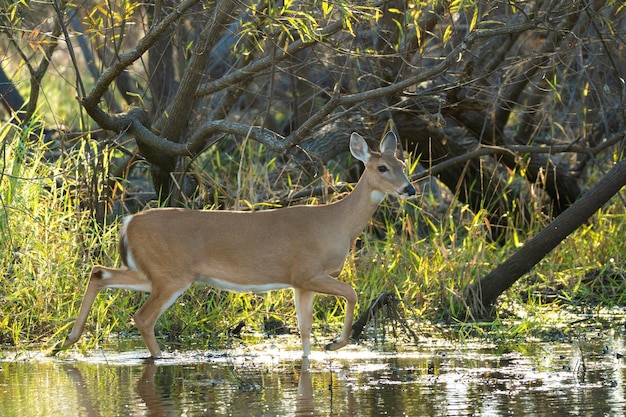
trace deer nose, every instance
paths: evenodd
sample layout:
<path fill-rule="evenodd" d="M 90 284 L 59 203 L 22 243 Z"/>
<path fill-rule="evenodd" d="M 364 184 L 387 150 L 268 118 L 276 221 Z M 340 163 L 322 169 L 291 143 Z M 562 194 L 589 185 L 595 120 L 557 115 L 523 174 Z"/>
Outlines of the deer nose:
<path fill-rule="evenodd" d="M 412 196 L 416 194 L 416 191 L 413 185 L 409 183 L 404 189 L 404 193 L 409 196 Z"/>

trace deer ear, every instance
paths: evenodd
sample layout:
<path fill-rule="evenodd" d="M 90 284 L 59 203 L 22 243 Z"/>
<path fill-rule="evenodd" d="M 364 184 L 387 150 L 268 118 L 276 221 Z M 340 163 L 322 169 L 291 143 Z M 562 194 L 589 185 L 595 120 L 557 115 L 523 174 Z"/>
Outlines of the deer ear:
<path fill-rule="evenodd" d="M 358 133 L 354 132 L 350 138 L 350 150 L 353 156 L 357 159 L 364 163 L 367 163 L 371 156 L 368 146 L 366 142 Z"/>
<path fill-rule="evenodd" d="M 396 155 L 397 147 L 397 137 L 393 131 L 389 131 L 385 136 L 381 142 L 380 149 L 381 153 L 392 155 Z"/>

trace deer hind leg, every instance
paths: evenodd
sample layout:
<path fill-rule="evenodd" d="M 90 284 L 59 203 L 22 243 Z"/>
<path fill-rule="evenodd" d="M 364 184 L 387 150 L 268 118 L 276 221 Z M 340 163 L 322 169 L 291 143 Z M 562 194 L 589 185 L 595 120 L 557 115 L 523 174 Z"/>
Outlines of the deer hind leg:
<path fill-rule="evenodd" d="M 300 289 L 294 287 L 294 296 L 298 325 L 302 341 L 303 357 L 307 359 L 310 354 L 310 336 L 312 327 L 313 315 L 313 310 L 314 292 Z"/>
<path fill-rule="evenodd" d="M 103 288 L 122 288 L 139 291 L 151 292 L 151 282 L 138 272 L 124 268 L 120 269 L 98 266 L 94 266 L 91 271 L 89 281 L 76 321 L 73 326 L 71 331 L 61 346 L 54 349 L 55 352 L 69 347 L 79 340 L 83 332 L 89 313 L 98 294 Z"/>
<path fill-rule="evenodd" d="M 351 286 L 328 275 L 324 275 L 312 280 L 307 281 L 305 289 L 318 293 L 343 297 L 346 301 L 346 306 L 343 330 L 340 336 L 325 346 L 325 350 L 329 350 L 333 351 L 341 348 L 345 346 L 349 343 L 353 320 L 353 315 L 357 300 L 357 295 L 355 291 Z"/>
<path fill-rule="evenodd" d="M 150 352 L 151 358 L 155 359 L 161 357 L 161 350 L 156 339 L 155 332 L 155 324 L 158 319 L 176 300 L 191 284 L 192 281 L 178 280 L 162 281 L 161 282 L 168 282 L 170 285 L 159 287 L 153 287 L 151 294 L 142 306 L 137 311 L 134 316 L 135 325 L 141 334 L 146 346 Z M 176 286 L 171 284 L 177 283 Z"/>

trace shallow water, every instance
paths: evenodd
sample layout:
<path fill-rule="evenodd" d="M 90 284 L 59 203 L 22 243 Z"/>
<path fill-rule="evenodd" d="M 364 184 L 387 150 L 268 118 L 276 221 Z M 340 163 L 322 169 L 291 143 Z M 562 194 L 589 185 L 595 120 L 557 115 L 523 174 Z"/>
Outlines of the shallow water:
<path fill-rule="evenodd" d="M 222 352 L 190 351 L 173 353 L 155 363 L 145 363 L 146 350 L 115 351 L 111 350 L 94 351 L 84 356 L 72 351 L 61 358 L 49 358 L 34 352 L 3 352 L 0 364 L 0 417 L 54 416 L 385 416 L 549 416 L 553 415 L 606 416 L 623 415 L 626 410 L 626 359 L 621 357 L 626 351 L 624 334 L 609 330 L 604 332 L 589 333 L 569 343 L 532 342 L 505 346 L 465 343 L 426 342 L 415 348 L 393 353 L 382 353 L 354 345 L 334 353 L 314 352 L 307 371 L 297 350 L 287 350 L 280 339 L 243 349 L 235 349 Z"/>

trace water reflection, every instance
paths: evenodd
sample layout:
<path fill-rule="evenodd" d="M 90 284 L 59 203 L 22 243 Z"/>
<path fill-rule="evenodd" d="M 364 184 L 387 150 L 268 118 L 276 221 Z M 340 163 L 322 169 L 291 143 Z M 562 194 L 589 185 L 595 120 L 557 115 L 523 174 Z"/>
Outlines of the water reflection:
<path fill-rule="evenodd" d="M 299 376 L 295 416 L 299 417 L 315 415 L 313 401 L 313 390 L 309 358 L 303 358 Z"/>
<path fill-rule="evenodd" d="M 157 373 L 157 365 L 153 362 L 145 365 L 143 372 L 136 385 L 136 391 L 139 397 L 145 405 L 148 411 L 147 415 L 151 417 L 162 417 L 177 416 L 173 402 L 166 393 L 164 389 L 155 383 L 155 377 Z"/>
<path fill-rule="evenodd" d="M 176 409 L 175 404 L 165 384 L 156 382 L 156 378 L 158 367 L 155 363 L 147 363 L 144 368 L 141 376 L 138 380 L 136 386 L 136 391 L 139 397 L 146 408 L 146 415 L 152 417 L 168 417 L 181 415 Z M 297 398 L 295 402 L 295 410 L 294 415 L 299 417 L 304 416 L 314 416 L 312 379 L 308 360 L 303 360 L 299 374 L 299 379 L 297 391 Z M 230 415 L 244 415 L 233 405 L 232 409 L 224 414 Z M 216 412 L 206 408 L 207 409 L 197 411 L 208 412 Z"/>
<path fill-rule="evenodd" d="M 511 347 L 472 345 L 423 346 L 410 352 L 390 354 L 376 353 L 357 346 L 333 355 L 317 352 L 309 363 L 288 352 L 271 352 L 261 347 L 244 352 L 233 351 L 220 354 L 201 352 L 179 353 L 156 363 L 143 363 L 144 352 L 102 352 L 91 357 L 67 356 L 64 360 L 39 357 L 0 361 L 0 415 L 10 417 L 66 415 L 79 416 L 371 416 L 385 415 L 402 416 L 544 416 L 568 414 L 577 415 L 623 415 L 626 410 L 626 363 L 622 356 L 625 352 L 623 337 L 619 336 L 566 344 L 539 344 Z"/>
<path fill-rule="evenodd" d="M 63 365 L 62 368 L 75 388 L 78 409 L 84 412 L 84 415 L 90 417 L 95 417 L 100 415 L 92 400 L 91 395 L 87 387 L 87 384 L 78 368 L 72 365 Z"/>

